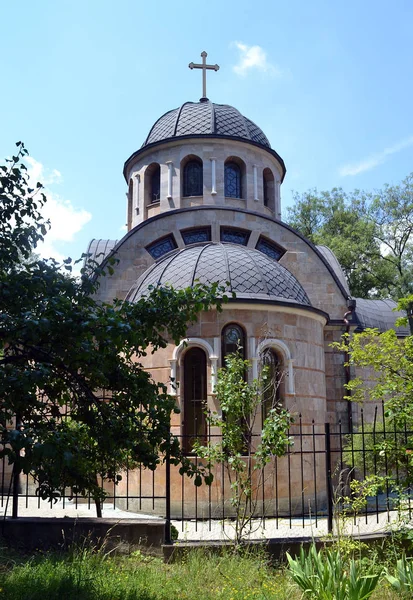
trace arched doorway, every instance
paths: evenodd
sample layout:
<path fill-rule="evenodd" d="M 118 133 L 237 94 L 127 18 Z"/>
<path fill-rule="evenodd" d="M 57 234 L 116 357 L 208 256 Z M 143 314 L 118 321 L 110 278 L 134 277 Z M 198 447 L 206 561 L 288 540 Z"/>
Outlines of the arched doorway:
<path fill-rule="evenodd" d="M 207 399 L 207 365 L 205 352 L 199 348 L 195 347 L 190 349 L 185 353 L 183 362 L 184 376 L 184 394 L 183 427 L 183 448 L 188 453 L 192 452 L 194 442 L 196 438 L 202 443 L 206 443 L 206 420 L 205 411 Z"/>

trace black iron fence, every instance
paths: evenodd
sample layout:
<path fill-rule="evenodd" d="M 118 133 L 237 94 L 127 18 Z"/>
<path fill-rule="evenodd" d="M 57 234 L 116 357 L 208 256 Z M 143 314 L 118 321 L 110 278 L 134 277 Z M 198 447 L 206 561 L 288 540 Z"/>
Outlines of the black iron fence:
<path fill-rule="evenodd" d="M 400 506 L 411 517 L 411 489 L 413 473 L 413 432 L 406 426 L 402 428 L 389 427 L 382 411 L 376 409 L 368 421 L 360 411 L 358 428 L 351 433 L 340 422 L 336 425 L 308 423 L 300 416 L 290 432 L 293 443 L 282 457 L 274 457 L 263 469 L 256 469 L 255 451 L 260 441 L 259 433 L 251 437 L 249 450 L 243 458 L 246 471 L 251 474 L 251 495 L 242 501 L 253 518 L 260 519 L 264 527 L 267 520 L 271 519 L 275 527 L 305 526 L 310 518 L 316 529 L 321 519 L 326 522 L 328 531 L 332 531 L 334 512 L 351 511 L 351 500 L 358 494 L 364 494 L 365 502 L 358 507 L 363 517 L 379 521 L 379 516 L 385 514 L 390 521 L 390 512 Z M 196 529 L 200 523 L 211 530 L 214 522 L 234 519 L 236 511 L 233 500 L 234 490 L 234 474 L 228 464 L 206 465 L 206 472 L 213 475 L 212 485 L 195 486 L 193 479 L 179 473 L 179 467 L 166 460 L 153 472 L 140 468 L 126 470 L 118 484 L 101 482 L 107 496 L 103 507 L 126 511 L 132 515 L 154 515 L 180 522 L 182 529 L 187 521 L 193 521 Z M 95 508 L 93 499 L 74 494 L 68 489 L 63 491 L 57 502 L 46 504 L 38 497 L 35 483 L 30 476 L 20 474 L 17 481 L 12 467 L 4 457 L 0 463 L 0 505 L 3 515 L 52 515 L 60 510 L 92 515 Z M 207 443 L 219 443 L 220 435 L 208 428 L 206 438 Z M 198 468 L 206 462 L 193 454 L 189 457 Z M 367 488 L 353 483 L 369 480 L 372 488 L 366 493 Z M 180 435 L 182 447 L 193 447 Z"/>

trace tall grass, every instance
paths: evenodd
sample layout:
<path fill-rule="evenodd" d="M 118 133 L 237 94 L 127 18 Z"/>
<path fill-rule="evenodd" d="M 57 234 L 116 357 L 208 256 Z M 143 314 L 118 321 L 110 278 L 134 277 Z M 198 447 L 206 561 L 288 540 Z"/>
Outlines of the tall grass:
<path fill-rule="evenodd" d="M 220 556 L 206 552 L 189 552 L 180 563 L 164 564 L 161 559 L 149 557 L 137 552 L 130 557 L 110 556 L 83 547 L 64 554 L 38 554 L 29 558 L 18 556 L 10 558 L 6 553 L 0 554 L 0 600 L 200 600 L 301 600 L 301 592 L 284 569 L 273 569 L 266 562 L 264 557 L 246 553 L 242 556 L 230 554 Z M 388 588 L 382 586 L 379 592 L 371 597 L 377 600 L 395 600 L 399 596 Z"/>

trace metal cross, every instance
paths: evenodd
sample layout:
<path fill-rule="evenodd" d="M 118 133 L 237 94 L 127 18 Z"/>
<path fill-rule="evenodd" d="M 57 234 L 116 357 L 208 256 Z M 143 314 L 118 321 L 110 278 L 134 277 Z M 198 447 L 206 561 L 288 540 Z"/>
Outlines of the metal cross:
<path fill-rule="evenodd" d="M 201 54 L 202 60 L 202 64 L 197 64 L 192 62 L 188 65 L 191 70 L 195 68 L 196 69 L 202 69 L 203 73 L 203 96 L 200 100 L 207 99 L 206 92 L 206 70 L 211 70 L 218 71 L 220 67 L 217 64 L 213 65 L 207 65 L 206 62 L 207 53 L 204 50 Z"/>

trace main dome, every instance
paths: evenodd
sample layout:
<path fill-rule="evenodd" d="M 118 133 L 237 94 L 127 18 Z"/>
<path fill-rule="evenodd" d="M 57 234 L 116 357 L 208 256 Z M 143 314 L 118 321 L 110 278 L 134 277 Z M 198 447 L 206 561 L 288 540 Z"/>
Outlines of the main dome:
<path fill-rule="evenodd" d="M 310 306 L 310 301 L 305 291 L 295 277 L 282 265 L 257 250 L 234 244 L 207 243 L 190 246 L 167 255 L 145 271 L 128 293 L 126 300 L 133 302 L 149 293 L 149 287 L 168 284 L 177 289 L 184 289 L 192 286 L 197 282 L 205 284 L 216 282 L 225 287 L 228 293 L 236 293 L 236 299 L 287 302 Z"/>
<path fill-rule="evenodd" d="M 152 127 L 144 143 L 142 148 L 150 144 L 179 137 L 195 135 L 195 136 L 234 137 L 253 142 L 271 150 L 270 143 L 261 129 L 232 106 L 212 103 L 208 100 L 202 100 L 198 103 L 186 102 L 181 107 L 171 110 L 160 117 Z"/>

